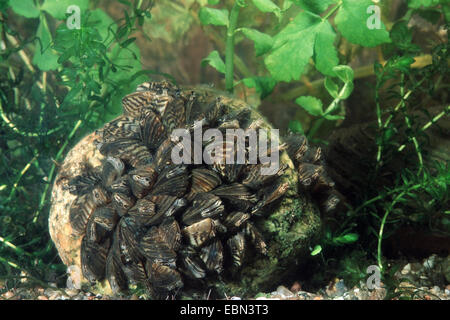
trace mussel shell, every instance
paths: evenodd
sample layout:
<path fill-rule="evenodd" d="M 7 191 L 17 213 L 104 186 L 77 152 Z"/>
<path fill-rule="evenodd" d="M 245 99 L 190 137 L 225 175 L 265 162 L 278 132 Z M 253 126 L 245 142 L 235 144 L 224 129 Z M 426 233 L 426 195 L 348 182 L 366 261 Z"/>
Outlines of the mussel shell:
<path fill-rule="evenodd" d="M 182 229 L 182 234 L 188 243 L 194 247 L 200 247 L 215 236 L 215 224 L 211 218 L 207 218 L 200 221 Z"/>
<path fill-rule="evenodd" d="M 189 177 L 188 172 L 186 166 L 179 165 L 177 166 L 172 166 L 168 167 L 162 171 L 157 180 L 152 190 L 152 194 L 163 194 L 170 195 L 178 197 L 182 197 L 186 192 L 189 185 Z"/>
<path fill-rule="evenodd" d="M 166 129 L 169 134 L 175 129 L 181 128 L 186 122 L 186 118 L 184 102 L 180 97 L 176 97 L 168 103 L 163 116 L 162 120 Z"/>
<path fill-rule="evenodd" d="M 122 262 L 124 265 L 131 264 L 135 264 L 145 260 L 139 248 L 139 241 L 143 234 L 143 229 L 135 223 L 131 217 L 122 217 L 116 229 L 119 242 L 119 246 L 122 256 Z"/>
<path fill-rule="evenodd" d="M 86 168 L 82 174 L 75 177 L 70 180 L 67 186 L 68 189 L 72 194 L 80 196 L 81 195 L 92 192 L 95 187 L 100 184 L 102 179 L 98 171 L 91 168 Z"/>
<path fill-rule="evenodd" d="M 119 215 L 111 204 L 97 208 L 94 212 L 92 216 L 93 222 L 94 222 L 108 231 L 113 231 L 119 219 Z"/>
<path fill-rule="evenodd" d="M 152 150 L 156 150 L 161 144 L 167 136 L 167 131 L 163 124 L 163 123 L 159 115 L 157 115 L 154 111 L 150 110 L 145 110 L 141 116 L 141 138 L 144 143 Z"/>
<path fill-rule="evenodd" d="M 225 208 L 220 198 L 212 194 L 208 193 L 200 193 L 196 195 L 191 206 L 182 214 L 181 221 L 186 225 L 190 225 L 200 221 L 206 218 L 210 218 L 214 219 L 220 216 L 224 212 Z"/>
<path fill-rule="evenodd" d="M 144 143 L 143 143 L 138 139 L 121 138 L 110 142 L 107 142 L 100 144 L 100 153 L 106 156 L 110 156 L 117 157 L 134 167 L 137 167 L 151 163 L 153 159 L 152 155 Z"/>
<path fill-rule="evenodd" d="M 183 282 L 180 274 L 175 270 L 169 267 L 156 262 L 152 262 L 150 269 L 150 276 L 149 280 L 152 287 L 157 294 L 162 295 L 166 294 L 172 291 L 179 289 L 183 287 Z"/>
<path fill-rule="evenodd" d="M 102 182 L 103 186 L 107 188 L 108 187 L 115 181 L 121 177 L 124 171 L 125 167 L 124 163 L 118 158 L 117 158 L 109 156 L 103 161 L 102 172 Z"/>
<path fill-rule="evenodd" d="M 148 91 L 140 91 L 142 92 L 137 92 L 130 94 L 126 96 L 122 99 L 122 104 L 125 116 L 130 116 L 135 118 L 139 118 L 144 108 L 148 107 L 153 99 L 154 101 L 156 95 L 152 92 Z"/>
<path fill-rule="evenodd" d="M 204 262 L 198 255 L 196 250 L 189 246 L 182 249 L 179 253 L 179 261 L 178 265 L 181 272 L 190 278 L 195 279 L 203 279 L 206 275 L 206 266 Z"/>
<path fill-rule="evenodd" d="M 139 246 L 142 254 L 148 259 L 154 262 L 158 262 L 164 265 L 175 267 L 176 258 L 177 256 L 172 244 L 169 242 L 168 235 L 164 230 L 158 227 L 151 227 L 148 231 L 142 238 Z"/>
<path fill-rule="evenodd" d="M 109 245 L 109 240 L 107 243 L 101 244 L 92 241 L 88 241 L 86 237 L 84 237 L 81 244 L 81 267 L 83 276 L 89 281 L 92 282 L 103 279 L 105 275 L 105 266 L 108 253 Z"/>
<path fill-rule="evenodd" d="M 210 192 L 218 196 L 222 199 L 224 199 L 237 209 L 239 210 L 246 211 L 253 206 L 257 199 L 256 195 L 252 192 L 245 186 L 239 183 L 234 183 L 230 184 L 223 184 Z"/>
<path fill-rule="evenodd" d="M 156 181 L 157 177 L 157 173 L 151 165 L 140 167 L 136 169 L 129 172 L 128 175 L 128 181 L 132 191 L 133 195 L 137 198 L 143 198 L 151 189 Z"/>
<path fill-rule="evenodd" d="M 209 271 L 215 272 L 219 274 L 223 271 L 223 247 L 221 241 L 217 239 L 217 240 L 213 241 L 210 245 L 203 247 L 200 252 L 200 257 L 203 261 Z"/>
<path fill-rule="evenodd" d="M 261 187 L 272 183 L 281 177 L 284 173 L 288 167 L 287 165 L 282 165 L 279 169 L 276 174 L 270 175 L 262 175 L 261 170 L 263 166 L 261 164 L 257 165 L 252 165 L 248 171 L 246 175 L 245 179 L 243 179 L 242 184 L 254 190 L 258 190 Z"/>
<path fill-rule="evenodd" d="M 254 214 L 258 212 L 264 208 L 266 206 L 272 203 L 281 198 L 285 194 L 289 187 L 289 183 L 288 182 L 282 183 L 280 182 L 271 186 L 268 186 L 261 190 L 262 196 L 263 194 L 263 199 L 261 200 L 252 208 L 251 213 Z"/>
<path fill-rule="evenodd" d="M 69 220 L 72 227 L 75 233 L 80 235 L 85 233 L 86 226 L 89 219 L 96 207 L 94 202 L 90 193 L 86 194 L 80 196 L 75 199 L 70 208 L 69 213 Z"/>
<path fill-rule="evenodd" d="M 155 203 L 147 199 L 138 199 L 135 204 L 128 212 L 129 217 L 133 219 L 135 223 L 144 226 L 149 226 L 153 224 L 156 224 L 159 219 L 157 215 Z"/>
<path fill-rule="evenodd" d="M 164 194 L 160 195 L 151 194 L 145 197 L 156 204 L 157 216 L 162 218 L 172 216 L 176 214 L 179 210 L 183 208 L 187 205 L 187 201 L 183 198 L 178 198 L 174 196 Z"/>
<path fill-rule="evenodd" d="M 119 138 L 139 139 L 140 129 L 139 123 L 136 118 L 128 116 L 120 116 L 105 125 L 102 129 L 98 131 L 98 134 L 102 136 L 103 141 L 107 142 L 115 140 Z"/>
<path fill-rule="evenodd" d="M 186 198 L 191 201 L 196 194 L 209 192 L 221 184 L 221 180 L 218 174 L 211 170 L 203 168 L 196 168 L 191 171 L 192 179 L 191 188 L 189 193 Z"/>
<path fill-rule="evenodd" d="M 260 254 L 266 255 L 267 253 L 267 246 L 262 235 L 258 230 L 252 223 L 248 222 L 247 222 L 245 226 L 244 231 L 245 235 L 248 237 L 255 247 Z"/>
<path fill-rule="evenodd" d="M 246 248 L 246 244 L 244 235 L 241 231 L 227 240 L 227 244 L 232 258 L 233 264 L 236 267 L 241 267 L 245 254 Z"/>
<path fill-rule="evenodd" d="M 112 203 L 114 208 L 120 216 L 124 215 L 134 206 L 135 202 L 135 201 L 134 197 L 121 193 L 117 192 L 112 194 Z"/>
<path fill-rule="evenodd" d="M 106 264 L 106 277 L 114 294 L 124 291 L 128 288 L 128 281 L 127 277 L 125 273 L 122 269 L 122 264 L 119 257 L 120 253 L 119 248 L 118 250 L 118 245 L 114 244 L 113 245 L 107 257 Z"/>
<path fill-rule="evenodd" d="M 250 214 L 239 211 L 235 211 L 228 214 L 223 221 L 223 223 L 227 229 L 227 230 L 231 231 L 239 229 L 240 227 L 244 225 L 246 221 L 250 218 Z"/>

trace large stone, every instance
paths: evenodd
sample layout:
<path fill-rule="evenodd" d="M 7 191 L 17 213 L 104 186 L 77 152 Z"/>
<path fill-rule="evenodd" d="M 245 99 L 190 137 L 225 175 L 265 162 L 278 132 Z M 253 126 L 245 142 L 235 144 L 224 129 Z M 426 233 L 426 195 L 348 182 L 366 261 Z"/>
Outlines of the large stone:
<path fill-rule="evenodd" d="M 290 165 L 284 178 L 290 185 L 285 197 L 277 207 L 258 223 L 258 227 L 262 232 L 268 245 L 268 257 L 249 258 L 250 262 L 241 270 L 238 276 L 223 282 L 212 283 L 219 293 L 229 295 L 242 295 L 272 290 L 278 286 L 281 279 L 297 269 L 303 258 L 308 253 L 311 243 L 316 240 L 320 233 L 321 225 L 320 213 L 308 195 L 298 193 L 298 182 L 297 173 L 293 164 L 284 151 L 281 155 L 281 161 Z M 69 276 L 68 285 L 73 288 L 79 288 L 83 285 L 89 285 L 80 272 L 80 250 L 81 238 L 74 234 L 69 221 L 69 209 L 75 197 L 67 189 L 67 184 L 70 179 L 81 173 L 83 163 L 88 163 L 93 166 L 98 166 L 103 156 L 96 150 L 93 142 L 96 138 L 96 134 L 92 133 L 81 140 L 67 155 L 60 169 L 53 186 L 51 205 L 49 220 L 50 235 L 55 244 L 63 263 L 68 266 L 68 272 Z M 244 102 L 226 96 L 222 96 L 224 102 L 234 109 L 249 108 L 253 119 L 263 119 L 260 115 Z M 109 283 L 104 281 L 91 288 L 94 292 L 105 294 L 110 293 Z M 205 95 L 212 99 L 211 89 L 200 89 L 208 91 Z M 270 127 L 267 123 L 264 119 L 264 127 Z"/>

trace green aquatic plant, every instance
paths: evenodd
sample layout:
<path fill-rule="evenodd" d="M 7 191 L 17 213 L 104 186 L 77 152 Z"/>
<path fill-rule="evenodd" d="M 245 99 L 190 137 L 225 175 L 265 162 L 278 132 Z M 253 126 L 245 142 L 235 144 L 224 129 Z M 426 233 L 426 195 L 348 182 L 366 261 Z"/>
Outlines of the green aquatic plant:
<path fill-rule="evenodd" d="M 41 278 L 55 283 L 66 268 L 60 264 L 53 244 L 46 231 L 47 227 L 49 191 L 59 165 L 68 150 L 83 134 L 97 128 L 120 112 L 120 98 L 149 76 L 153 71 L 143 70 L 140 60 L 140 50 L 134 43 L 136 38 L 132 37 L 150 16 L 151 3 L 140 1 L 134 3 L 123 1 L 127 8 L 122 18 L 115 21 L 100 9 L 90 10 L 90 2 L 86 0 L 68 1 L 47 0 L 43 2 L 29 0 L 2 2 L 0 31 L 3 47 L 0 63 L 2 74 L 0 81 L 0 127 L 2 148 L 0 154 L 2 165 L 0 171 L 0 276 L 16 283 L 23 277 L 34 281 Z M 71 28 L 67 21 L 71 16 L 66 9 L 71 5 L 77 5 L 80 10 L 80 28 Z M 26 24 L 13 25 L 12 19 L 18 19 Z M 36 30 L 35 35 L 29 30 Z"/>

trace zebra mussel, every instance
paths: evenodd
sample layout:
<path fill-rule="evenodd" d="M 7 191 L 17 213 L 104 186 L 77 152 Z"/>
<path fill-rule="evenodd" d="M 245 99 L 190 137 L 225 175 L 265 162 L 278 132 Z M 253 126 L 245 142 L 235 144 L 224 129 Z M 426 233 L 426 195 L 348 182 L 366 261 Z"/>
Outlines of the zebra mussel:
<path fill-rule="evenodd" d="M 177 164 L 172 161 L 172 150 L 178 143 L 171 134 L 174 129 L 184 128 L 191 133 L 200 123 L 203 131 L 212 127 L 224 132 L 229 129 L 254 129 L 261 126 L 261 120 L 251 121 L 248 110 L 230 111 L 220 97 L 207 103 L 193 91 L 181 89 L 166 81 L 143 83 L 136 91 L 122 99 L 124 114 L 97 131 L 96 146 L 104 158 L 100 167 L 89 168 L 69 182 L 69 190 L 77 196 L 70 209 L 70 222 L 75 234 L 82 237 L 81 262 L 83 276 L 90 282 L 107 279 L 114 292 L 125 291 L 131 283 L 145 286 L 154 297 L 163 298 L 180 291 L 186 283 L 207 281 L 211 278 L 226 276 L 232 271 L 233 275 L 242 268 L 248 258 L 263 258 L 268 252 L 269 247 L 257 226 L 270 206 L 283 197 L 290 185 L 282 179 L 288 166 L 280 162 L 278 170 L 272 175 L 262 175 L 260 170 L 266 163 L 249 163 Z M 309 147 L 304 137 L 291 134 L 287 139 L 287 144 L 266 152 L 287 151 L 297 168 L 301 189 L 323 200 L 324 210 L 332 210 L 336 205 L 332 182 L 327 176 L 322 164 L 320 150 Z M 220 141 L 224 151 L 236 146 L 237 140 Z M 205 149 L 220 143 L 210 139 L 201 143 Z M 214 155 L 219 158 L 227 156 L 225 152 Z M 247 155 L 250 151 L 250 145 L 243 149 Z M 191 140 L 192 149 L 199 142 Z M 258 256 L 249 257 L 250 252 Z"/>

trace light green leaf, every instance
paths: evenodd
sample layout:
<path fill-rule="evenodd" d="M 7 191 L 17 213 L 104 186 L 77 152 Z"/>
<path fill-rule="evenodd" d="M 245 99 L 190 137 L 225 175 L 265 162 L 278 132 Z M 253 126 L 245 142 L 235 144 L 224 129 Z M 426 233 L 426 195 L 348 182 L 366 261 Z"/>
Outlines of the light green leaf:
<path fill-rule="evenodd" d="M 332 4 L 338 2 L 335 0 L 293 0 L 294 3 L 304 9 L 315 13 L 319 14 L 323 12 Z"/>
<path fill-rule="evenodd" d="M 339 88 L 338 86 L 331 78 L 327 77 L 326 76 L 324 84 L 326 89 L 328 92 L 334 99 L 338 97 L 339 93 Z"/>
<path fill-rule="evenodd" d="M 316 245 L 311 253 L 311 256 L 314 256 L 318 254 L 322 251 L 322 247 L 320 245 Z"/>
<path fill-rule="evenodd" d="M 36 18 L 39 16 L 40 12 L 38 8 L 35 5 L 33 0 L 13 0 L 15 1 L 10 1 L 10 5 L 14 12 L 27 18 Z"/>
<path fill-rule="evenodd" d="M 274 13 L 279 19 L 281 16 L 281 10 L 275 3 L 270 0 L 252 0 L 253 4 L 261 11 L 267 13 Z"/>
<path fill-rule="evenodd" d="M 319 16 L 307 11 L 302 12 L 279 33 L 274 38 L 274 43 L 272 49 L 265 59 L 265 63 L 267 68 L 276 80 L 288 82 L 292 80 L 298 80 L 303 72 L 310 59 L 314 56 L 317 68 L 322 72 L 328 74 L 332 74 L 332 69 L 337 63 L 337 54 L 334 48 L 330 48 L 335 36 L 334 32 L 328 21 L 324 20 Z M 326 46 L 318 42 L 319 41 L 325 41 Z"/>
<path fill-rule="evenodd" d="M 229 20 L 229 13 L 227 9 L 216 9 L 212 8 L 202 7 L 199 12 L 199 18 L 202 24 L 205 25 L 210 25 L 208 24 L 219 26 L 228 26 Z"/>
<path fill-rule="evenodd" d="M 354 76 L 354 72 L 352 68 L 348 66 L 344 65 L 340 65 L 333 68 L 333 70 L 338 78 L 339 78 L 346 84 L 353 82 Z"/>
<path fill-rule="evenodd" d="M 376 8 L 380 9 L 380 7 L 375 5 L 371 0 L 342 0 L 343 4 L 335 18 L 335 22 L 338 29 L 346 39 L 352 43 L 361 45 L 367 47 L 373 47 L 383 43 L 390 42 L 389 34 L 386 29 L 383 23 L 379 19 L 380 29 L 369 29 L 371 19 L 377 19 L 374 13 L 368 13 L 368 8 Z"/>
<path fill-rule="evenodd" d="M 54 54 L 51 48 L 52 41 L 53 41 L 44 16 L 41 16 L 40 23 L 38 27 L 36 35 L 40 41 L 37 42 L 35 53 L 33 59 L 33 63 L 38 66 L 40 70 L 44 71 L 55 70 L 58 66 L 58 55 Z"/>
<path fill-rule="evenodd" d="M 55 18 L 61 20 L 65 19 L 68 6 L 74 5 L 79 6 L 82 12 L 89 8 L 89 0 L 45 0 L 44 4 L 42 5 L 41 9 L 47 12 Z"/>
<path fill-rule="evenodd" d="M 290 131 L 294 132 L 292 133 L 297 133 L 304 134 L 304 132 L 303 128 L 301 124 L 298 120 L 292 120 L 294 121 L 290 121 L 288 126 Z"/>
<path fill-rule="evenodd" d="M 215 5 L 219 4 L 220 0 L 208 0 L 208 4 L 211 5 Z"/>
<path fill-rule="evenodd" d="M 324 118 L 331 121 L 342 120 L 346 118 L 344 116 L 336 115 L 325 115 Z"/>
<path fill-rule="evenodd" d="M 310 114 L 314 116 L 319 116 L 323 115 L 323 106 L 322 102 L 318 99 L 314 97 L 310 96 L 303 96 L 298 98 L 297 98 L 295 102 L 308 112 Z"/>
<path fill-rule="evenodd" d="M 254 77 L 250 78 L 246 78 L 241 81 L 249 88 L 255 88 L 256 92 L 260 94 L 260 98 L 263 99 L 267 97 L 267 96 L 271 94 L 274 88 L 277 83 L 273 78 L 267 77 Z"/>
<path fill-rule="evenodd" d="M 333 239 L 333 242 L 337 244 L 348 244 L 356 242 L 359 238 L 359 235 L 355 233 L 350 233 L 343 236 L 337 237 Z"/>
<path fill-rule="evenodd" d="M 204 66 L 207 64 L 208 64 L 214 68 L 219 72 L 225 74 L 225 64 L 218 52 L 219 51 L 214 50 L 207 57 L 202 60 L 201 65 Z"/>
<path fill-rule="evenodd" d="M 289 9 L 293 4 L 292 0 L 284 0 L 283 2 L 282 9 L 281 7 L 282 11 L 285 11 Z"/>
<path fill-rule="evenodd" d="M 244 33 L 244 35 L 255 43 L 255 52 L 256 56 L 259 56 L 269 51 L 272 47 L 274 42 L 271 36 L 268 35 L 257 30 L 249 28 L 243 28 L 239 29 Z"/>
<path fill-rule="evenodd" d="M 336 34 L 330 23 L 327 21 L 325 21 L 319 25 L 317 29 L 317 34 L 315 42 L 314 53 L 314 59 L 316 68 L 324 75 L 334 75 L 333 67 L 338 65 L 339 63 L 338 53 L 334 44 L 336 36 Z"/>

